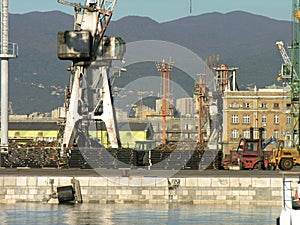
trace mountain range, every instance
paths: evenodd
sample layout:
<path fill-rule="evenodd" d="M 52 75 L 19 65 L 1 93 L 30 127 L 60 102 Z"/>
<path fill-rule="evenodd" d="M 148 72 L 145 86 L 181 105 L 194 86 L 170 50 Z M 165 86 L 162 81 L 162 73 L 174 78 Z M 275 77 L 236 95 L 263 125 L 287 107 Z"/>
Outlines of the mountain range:
<path fill-rule="evenodd" d="M 238 79 L 239 87 L 251 83 L 261 87 L 276 83 L 282 59 L 275 45 L 276 41 L 280 40 L 290 44 L 292 33 L 292 22 L 275 20 L 270 18 L 241 11 L 236 11 L 223 14 L 215 12 L 194 16 L 190 16 L 167 22 L 159 23 L 147 17 L 129 16 L 111 22 L 107 30 L 107 35 L 119 36 L 128 43 L 141 40 L 159 40 L 172 42 L 190 49 L 202 58 L 206 59 L 213 55 L 219 55 L 220 62 L 232 66 L 238 67 Z M 48 112 L 57 107 L 63 105 L 64 99 L 64 87 L 68 84 L 69 76 L 66 68 L 72 63 L 58 60 L 57 55 L 57 31 L 71 30 L 73 26 L 73 16 L 57 11 L 48 12 L 34 12 L 23 14 L 11 14 L 9 19 L 10 33 L 10 41 L 18 43 L 19 49 L 19 55 L 17 59 L 10 60 L 10 87 L 9 98 L 13 105 L 14 113 L 19 114 L 28 114 L 32 112 Z M 143 69 L 138 73 L 143 75 Z M 126 74 L 130 73 L 130 68 Z"/>

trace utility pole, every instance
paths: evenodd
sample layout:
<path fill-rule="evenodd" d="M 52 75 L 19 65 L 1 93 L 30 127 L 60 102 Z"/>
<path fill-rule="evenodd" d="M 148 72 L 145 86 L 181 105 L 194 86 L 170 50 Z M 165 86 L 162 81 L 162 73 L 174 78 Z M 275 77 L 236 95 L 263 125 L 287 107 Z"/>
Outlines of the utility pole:
<path fill-rule="evenodd" d="M 167 127 L 166 119 L 167 115 L 167 103 L 166 98 L 167 100 L 167 93 L 166 95 L 167 89 L 167 72 L 168 74 L 171 72 L 173 65 L 172 61 L 168 63 L 163 60 L 162 62 L 156 62 L 156 64 L 158 71 L 162 73 L 163 81 L 163 91 L 162 110 L 162 132 L 162 144 L 164 144 L 165 145 L 167 141 L 167 137 L 166 133 Z"/>

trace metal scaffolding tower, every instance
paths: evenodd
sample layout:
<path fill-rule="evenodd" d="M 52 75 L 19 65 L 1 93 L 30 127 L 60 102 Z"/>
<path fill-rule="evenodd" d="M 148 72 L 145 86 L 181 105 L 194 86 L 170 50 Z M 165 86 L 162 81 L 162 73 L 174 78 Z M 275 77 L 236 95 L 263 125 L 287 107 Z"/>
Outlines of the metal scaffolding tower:
<path fill-rule="evenodd" d="M 293 145 L 299 149 L 300 144 L 299 141 L 299 129 L 300 125 L 299 114 L 300 116 L 299 107 L 300 89 L 299 74 L 300 70 L 299 55 L 300 57 L 299 40 L 300 36 L 299 34 L 300 28 L 299 24 L 300 18 L 300 5 L 299 0 L 293 0 L 293 10 L 292 14 L 293 22 L 293 38 L 291 46 L 292 48 L 292 70 L 291 99 L 291 103 L 292 107 L 291 111 L 292 117 L 292 141 Z"/>

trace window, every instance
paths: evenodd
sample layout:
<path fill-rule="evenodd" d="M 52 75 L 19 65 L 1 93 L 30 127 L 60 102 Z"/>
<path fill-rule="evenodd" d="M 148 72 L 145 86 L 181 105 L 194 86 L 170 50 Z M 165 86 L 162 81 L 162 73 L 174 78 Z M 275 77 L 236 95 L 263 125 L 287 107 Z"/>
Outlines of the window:
<path fill-rule="evenodd" d="M 179 124 L 173 124 L 172 127 L 173 128 L 171 129 L 178 130 L 180 129 Z"/>
<path fill-rule="evenodd" d="M 267 137 L 266 134 L 267 133 L 266 130 L 263 130 L 262 133 L 262 138 L 265 139 Z"/>
<path fill-rule="evenodd" d="M 290 125 L 292 120 L 291 121 L 291 116 L 289 114 L 286 118 L 286 124 L 289 125 Z"/>
<path fill-rule="evenodd" d="M 243 123 L 246 124 L 250 124 L 250 116 L 248 115 L 244 115 L 243 118 Z"/>
<path fill-rule="evenodd" d="M 291 104 L 289 103 L 287 104 L 286 105 L 287 108 L 291 108 Z"/>
<path fill-rule="evenodd" d="M 279 131 L 278 130 L 274 130 L 274 136 L 277 140 L 279 136 Z"/>
<path fill-rule="evenodd" d="M 248 130 L 244 130 L 243 133 L 243 137 L 249 139 L 250 137 L 250 131 Z"/>
<path fill-rule="evenodd" d="M 247 142 L 245 148 L 245 152 L 252 153 L 252 152 L 256 152 L 258 151 L 259 143 L 257 142 Z"/>
<path fill-rule="evenodd" d="M 262 126 L 266 126 L 267 124 L 267 118 L 264 114 L 262 117 Z"/>
<path fill-rule="evenodd" d="M 238 137 L 238 130 L 232 130 L 232 137 L 233 139 L 237 139 Z"/>
<path fill-rule="evenodd" d="M 274 108 L 279 108 L 279 103 L 274 103 Z"/>
<path fill-rule="evenodd" d="M 238 115 L 232 115 L 232 123 L 236 124 L 237 122 L 238 124 Z"/>
<path fill-rule="evenodd" d="M 285 146 L 288 147 L 292 147 L 292 145 L 291 136 L 289 135 L 287 135 L 286 138 Z"/>
<path fill-rule="evenodd" d="M 278 115 L 274 115 L 274 124 L 279 124 L 279 116 Z"/>
<path fill-rule="evenodd" d="M 231 103 L 233 104 L 230 104 L 230 108 L 239 108 L 239 104 L 235 103 Z"/>
<path fill-rule="evenodd" d="M 243 103 L 243 108 L 250 108 L 250 103 Z"/>
<path fill-rule="evenodd" d="M 267 103 L 262 103 L 261 106 L 261 108 L 267 108 Z"/>

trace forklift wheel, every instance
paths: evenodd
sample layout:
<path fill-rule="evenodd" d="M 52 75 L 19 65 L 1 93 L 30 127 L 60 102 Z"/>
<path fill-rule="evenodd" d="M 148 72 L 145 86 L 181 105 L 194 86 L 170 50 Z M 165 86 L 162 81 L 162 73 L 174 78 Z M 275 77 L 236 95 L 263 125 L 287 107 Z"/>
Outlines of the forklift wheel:
<path fill-rule="evenodd" d="M 291 170 L 293 167 L 293 160 L 289 158 L 284 158 L 286 159 L 281 159 L 280 164 L 280 169 L 285 170 L 283 171 Z"/>

